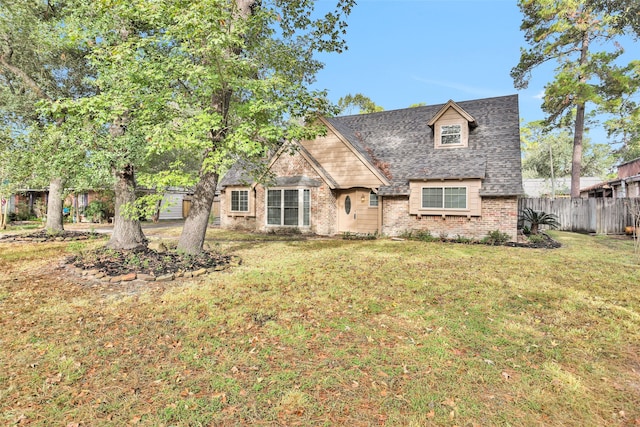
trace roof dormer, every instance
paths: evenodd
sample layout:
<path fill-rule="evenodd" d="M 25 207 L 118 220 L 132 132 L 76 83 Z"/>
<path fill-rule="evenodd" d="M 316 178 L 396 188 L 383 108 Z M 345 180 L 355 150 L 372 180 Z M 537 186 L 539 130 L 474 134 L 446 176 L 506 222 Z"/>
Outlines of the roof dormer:
<path fill-rule="evenodd" d="M 449 100 L 431 119 L 428 124 L 434 131 L 434 149 L 468 147 L 469 129 L 477 127 L 477 123 L 473 116 L 472 116 L 452 100 Z"/>

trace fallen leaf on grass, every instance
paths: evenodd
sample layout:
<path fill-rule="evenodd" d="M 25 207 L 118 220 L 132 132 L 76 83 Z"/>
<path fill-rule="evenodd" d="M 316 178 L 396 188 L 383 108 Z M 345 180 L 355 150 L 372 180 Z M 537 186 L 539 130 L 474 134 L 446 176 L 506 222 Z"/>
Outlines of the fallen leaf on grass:
<path fill-rule="evenodd" d="M 388 374 L 381 370 L 378 370 L 377 373 L 377 375 L 383 377 L 388 378 L 389 376 Z"/>
<path fill-rule="evenodd" d="M 454 398 L 448 398 L 441 402 L 442 405 L 448 406 L 452 408 L 456 408 L 454 407 L 456 406 Z"/>
<path fill-rule="evenodd" d="M 218 398 L 222 401 L 221 402 L 226 404 L 227 402 L 227 397 L 226 393 L 222 392 L 217 392 L 212 395 L 213 398 Z"/>
<path fill-rule="evenodd" d="M 52 377 L 47 378 L 46 381 L 47 383 L 52 384 L 56 384 L 60 383 L 62 378 L 62 374 L 60 373 L 58 373 L 58 374 Z"/>

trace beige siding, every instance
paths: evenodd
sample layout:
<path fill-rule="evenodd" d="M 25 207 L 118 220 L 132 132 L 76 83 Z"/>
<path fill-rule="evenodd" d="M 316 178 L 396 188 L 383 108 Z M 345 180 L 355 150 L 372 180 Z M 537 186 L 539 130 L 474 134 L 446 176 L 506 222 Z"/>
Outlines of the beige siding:
<path fill-rule="evenodd" d="M 378 207 L 369 207 L 369 190 L 359 190 L 356 192 L 357 210 L 358 215 L 356 225 L 356 232 L 361 233 L 375 233 L 379 231 L 378 222 Z M 363 195 L 365 199 L 364 204 L 362 200 Z"/>
<path fill-rule="evenodd" d="M 426 216 L 426 215 L 467 216 L 481 216 L 482 200 L 479 194 L 482 180 L 476 179 L 474 180 L 448 180 L 414 181 L 410 182 L 409 214 L 413 215 Z M 463 210 L 441 209 L 422 209 L 422 188 L 437 188 L 439 187 L 465 187 L 467 190 L 467 209 Z"/>
<path fill-rule="evenodd" d="M 468 140 L 469 130 L 468 121 L 458 113 L 455 109 L 450 107 L 437 121 L 434 126 L 435 134 L 434 143 L 435 141 L 435 148 L 439 148 L 444 149 L 448 148 L 465 147 L 468 145 Z M 457 124 L 461 125 L 461 144 L 451 145 L 440 145 L 441 137 L 441 125 L 452 125 Z"/>
<path fill-rule="evenodd" d="M 363 187 L 367 187 L 374 188 L 380 186 L 382 182 L 342 140 L 341 141 L 335 133 L 329 131 L 326 136 L 317 138 L 315 140 L 305 141 L 301 143 L 322 166 L 337 183 L 340 188 Z"/>

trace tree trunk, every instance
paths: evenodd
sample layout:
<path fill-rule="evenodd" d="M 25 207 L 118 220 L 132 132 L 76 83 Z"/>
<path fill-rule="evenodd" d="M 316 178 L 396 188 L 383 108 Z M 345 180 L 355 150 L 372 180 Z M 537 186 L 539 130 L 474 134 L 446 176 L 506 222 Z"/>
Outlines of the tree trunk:
<path fill-rule="evenodd" d="M 202 251 L 207 229 L 218 180 L 218 174 L 214 172 L 203 172 L 196 186 L 192 201 L 191 207 L 187 217 L 178 243 L 177 250 L 189 254 L 196 254 Z"/>
<path fill-rule="evenodd" d="M 49 193 L 47 207 L 47 211 L 46 230 L 51 233 L 61 232 L 64 230 L 63 221 L 63 194 L 64 180 L 61 178 L 54 178 L 50 180 L 49 189 Z"/>
<path fill-rule="evenodd" d="M 584 129 L 585 117 L 585 100 L 579 100 L 576 105 L 577 109 L 576 115 L 572 161 L 571 186 L 570 194 L 571 198 L 576 198 L 580 197 L 580 180 L 581 172 L 582 150 Z M 582 38 L 580 62 L 580 66 L 587 65 L 590 31 L 584 31 Z M 579 86 L 587 84 L 587 79 L 585 75 L 579 75 Z"/>
<path fill-rule="evenodd" d="M 196 254 L 202 251 L 219 176 L 217 170 L 212 170 L 205 172 L 201 170 L 199 179 L 195 189 L 190 210 L 186 220 L 176 250 L 189 254 Z M 212 97 L 211 105 L 223 118 L 224 125 L 222 130 L 211 131 L 212 147 L 209 149 L 214 151 L 224 139 L 226 135 L 226 127 L 232 95 L 232 90 L 223 89 Z M 233 19 L 242 20 L 247 19 L 251 14 L 254 7 L 260 3 L 255 0 L 235 0 L 236 12 L 237 16 Z M 230 50 L 229 54 L 241 55 L 241 46 L 237 47 Z M 208 149 L 204 157 L 205 160 L 209 153 Z"/>
<path fill-rule="evenodd" d="M 581 166 L 584 127 L 585 109 L 585 103 L 583 102 L 577 105 L 577 110 L 575 126 L 574 137 L 572 160 L 571 183 L 571 190 L 570 192 L 571 198 L 580 198 L 580 188 Z"/>
<path fill-rule="evenodd" d="M 140 222 L 137 217 L 131 219 L 124 211 L 124 206 L 133 204 L 136 200 L 135 189 L 135 182 L 134 169 L 132 165 L 128 165 L 124 168 L 114 172 L 116 182 L 114 187 L 115 193 L 115 211 L 113 232 L 111 238 L 107 244 L 107 247 L 113 249 L 128 250 L 146 247 L 147 241 L 143 233 Z"/>

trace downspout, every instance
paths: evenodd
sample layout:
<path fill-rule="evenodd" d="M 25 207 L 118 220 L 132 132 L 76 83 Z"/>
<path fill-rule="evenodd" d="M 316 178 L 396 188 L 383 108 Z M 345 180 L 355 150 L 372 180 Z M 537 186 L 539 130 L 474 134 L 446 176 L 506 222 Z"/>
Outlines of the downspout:
<path fill-rule="evenodd" d="M 378 196 L 378 235 L 380 236 L 382 235 L 383 219 L 383 203 L 384 198 L 379 195 Z"/>

